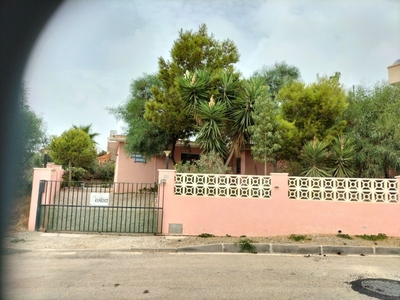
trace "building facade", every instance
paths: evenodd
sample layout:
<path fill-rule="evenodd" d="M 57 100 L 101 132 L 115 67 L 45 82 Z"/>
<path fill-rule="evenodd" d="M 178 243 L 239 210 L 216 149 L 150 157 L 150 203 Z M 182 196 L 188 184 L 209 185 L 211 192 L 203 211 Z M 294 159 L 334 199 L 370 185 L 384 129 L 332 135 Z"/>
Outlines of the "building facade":
<path fill-rule="evenodd" d="M 112 130 L 108 139 L 108 144 L 107 151 L 110 156 L 110 160 L 115 161 L 115 167 L 114 182 L 122 182 L 149 183 L 158 182 L 158 170 L 163 169 L 167 169 L 167 161 L 166 156 L 163 152 L 147 160 L 138 153 L 128 153 L 125 149 L 125 144 L 126 136 L 117 134 L 117 131 Z M 272 165 L 267 165 L 267 174 L 264 174 L 264 167 L 263 163 L 255 162 L 251 154 L 251 149 L 244 149 L 241 153 L 239 157 L 232 158 L 229 165 L 233 174 L 256 175 L 268 175 L 274 170 Z M 201 153 L 200 149 L 192 143 L 188 145 L 181 141 L 178 141 L 175 147 L 174 157 L 175 162 L 186 161 L 199 158 Z M 171 157 L 168 160 L 168 169 L 175 169 Z"/>
<path fill-rule="evenodd" d="M 400 84 L 400 59 L 397 59 L 392 65 L 388 67 L 388 76 L 389 82 L 391 85 Z"/>

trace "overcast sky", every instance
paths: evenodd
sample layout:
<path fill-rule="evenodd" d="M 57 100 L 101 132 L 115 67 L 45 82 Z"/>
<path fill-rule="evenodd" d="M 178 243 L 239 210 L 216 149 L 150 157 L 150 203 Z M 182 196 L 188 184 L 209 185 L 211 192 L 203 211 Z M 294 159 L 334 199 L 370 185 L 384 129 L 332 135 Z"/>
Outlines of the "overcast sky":
<path fill-rule="evenodd" d="M 53 16 L 40 36 L 30 57 L 24 76 L 29 93 L 29 102 L 33 110 L 44 119 L 49 135 L 59 135 L 73 125 L 92 125 L 93 131 L 101 134 L 97 139 L 99 150 L 107 150 L 107 139 L 111 129 L 123 133 L 123 123 L 117 121 L 105 108 L 120 105 L 128 99 L 130 82 L 144 73 L 155 73 L 159 56 L 169 59 L 169 52 L 180 29 L 196 31 L 201 23 L 205 23 L 218 40 L 231 39 L 237 45 L 240 55 L 240 60 L 236 67 L 246 78 L 264 65 L 269 66 L 280 60 L 299 67 L 303 82 L 308 83 L 315 81 L 317 75 L 331 75 L 336 71 L 341 72 L 341 81 L 348 88 L 365 82 L 370 84 L 387 79 L 387 67 L 400 57 L 400 0 L 348 0 L 314 1 L 298 0 L 294 1 L 188 0 L 105 0 L 65 1 Z"/>

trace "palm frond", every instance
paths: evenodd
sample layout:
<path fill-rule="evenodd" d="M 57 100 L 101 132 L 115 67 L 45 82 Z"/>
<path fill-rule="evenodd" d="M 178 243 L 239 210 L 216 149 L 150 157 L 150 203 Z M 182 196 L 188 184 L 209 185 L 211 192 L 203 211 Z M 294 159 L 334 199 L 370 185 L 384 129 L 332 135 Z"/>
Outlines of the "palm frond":
<path fill-rule="evenodd" d="M 301 160 L 303 167 L 303 171 L 301 174 L 308 177 L 329 177 L 330 175 L 329 168 L 327 167 L 328 145 L 326 142 L 322 142 L 315 139 L 306 143 L 303 147 L 301 156 Z"/>
<path fill-rule="evenodd" d="M 201 101 L 207 101 L 210 96 L 210 76 L 209 72 L 205 71 L 200 71 L 193 73 L 188 73 L 189 75 L 183 76 L 178 79 L 178 81 L 180 88 L 180 93 L 183 100 L 189 113 L 196 113 L 196 112 Z"/>
<path fill-rule="evenodd" d="M 226 120 L 225 114 L 226 110 L 226 106 L 223 102 L 218 102 L 210 106 L 209 103 L 201 102 L 198 108 L 198 115 L 202 122 L 202 126 L 198 126 L 199 131 L 197 137 L 196 142 L 204 151 L 209 152 L 214 151 L 220 154 L 222 157 L 226 155 L 227 151 L 225 142 L 222 134 L 223 124 L 224 120 Z"/>
<path fill-rule="evenodd" d="M 330 156 L 329 161 L 332 167 L 331 172 L 334 177 L 353 177 L 355 173 L 355 162 L 356 156 L 355 147 L 355 143 L 353 139 L 349 137 L 342 136 L 334 139 L 332 143 L 331 152 Z"/>
<path fill-rule="evenodd" d="M 229 134 L 231 141 L 231 149 L 235 151 L 238 154 L 248 140 L 249 139 L 248 128 L 254 124 L 253 115 L 254 107 L 256 99 L 260 97 L 268 97 L 267 88 L 261 78 L 254 77 L 243 82 L 243 87 L 241 92 L 234 102 L 231 110 L 230 108 L 228 115 L 231 122 L 229 129 Z"/>
<path fill-rule="evenodd" d="M 219 94 L 220 98 L 219 100 L 226 104 L 227 108 L 231 108 L 235 99 L 237 98 L 239 91 L 239 80 L 235 77 L 233 73 L 226 73 L 224 72 L 221 77 L 221 83 L 218 87 Z"/>

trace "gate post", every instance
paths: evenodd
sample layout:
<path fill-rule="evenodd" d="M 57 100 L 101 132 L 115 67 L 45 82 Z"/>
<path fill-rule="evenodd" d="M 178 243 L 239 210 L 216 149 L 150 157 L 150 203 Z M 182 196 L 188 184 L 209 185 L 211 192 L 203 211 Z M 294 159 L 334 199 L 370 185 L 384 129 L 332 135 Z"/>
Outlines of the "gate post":
<path fill-rule="evenodd" d="M 42 200 L 42 196 L 45 189 L 45 180 L 41 180 L 40 182 L 38 196 L 37 203 L 36 216 L 35 231 L 38 231 L 39 227 L 40 217 L 40 205 Z"/>
<path fill-rule="evenodd" d="M 175 176 L 176 170 L 159 169 L 159 185 L 163 190 L 163 197 L 162 201 L 163 205 L 162 213 L 161 226 L 161 233 L 166 236 L 169 232 L 169 216 L 171 212 L 169 203 L 173 200 L 174 194 Z"/>
<path fill-rule="evenodd" d="M 43 180 L 50 180 L 52 179 L 52 175 L 53 169 L 51 168 L 34 168 L 32 186 L 31 198 L 30 211 L 29 217 L 28 230 L 33 231 L 37 230 L 36 229 L 37 219 L 39 217 L 37 213 L 38 211 L 38 206 L 41 200 L 41 196 L 39 197 L 40 182 Z"/>
<path fill-rule="evenodd" d="M 289 199 L 289 190 L 288 173 L 272 173 L 270 174 L 271 178 L 271 199 L 274 200 L 284 200 Z"/>

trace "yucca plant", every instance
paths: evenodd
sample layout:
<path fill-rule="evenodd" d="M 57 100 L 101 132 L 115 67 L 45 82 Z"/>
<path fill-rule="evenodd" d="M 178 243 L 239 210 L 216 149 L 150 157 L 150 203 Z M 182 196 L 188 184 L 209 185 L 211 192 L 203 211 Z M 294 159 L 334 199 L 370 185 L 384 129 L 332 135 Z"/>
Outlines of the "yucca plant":
<path fill-rule="evenodd" d="M 314 138 L 314 140 L 306 143 L 303 147 L 301 156 L 301 160 L 303 167 L 303 172 L 300 174 L 309 177 L 327 177 L 331 176 L 327 163 L 328 153 L 328 145 L 326 142 L 320 141 Z"/>
<path fill-rule="evenodd" d="M 218 85 L 218 100 L 226 104 L 226 105 L 229 110 L 232 106 L 233 101 L 237 98 L 239 91 L 240 84 L 239 80 L 236 75 L 232 73 L 228 73 L 224 72 L 221 76 L 220 81 L 220 85 Z"/>
<path fill-rule="evenodd" d="M 201 71 L 203 70 L 193 73 L 187 71 L 185 75 L 179 78 L 179 83 L 181 96 L 186 106 L 187 111 L 192 114 L 196 115 L 198 107 L 202 101 L 207 101 L 210 96 L 210 75 L 208 71 Z"/>
<path fill-rule="evenodd" d="M 335 138 L 332 143 L 330 155 L 329 159 L 329 163 L 332 167 L 331 172 L 334 177 L 353 177 L 355 174 L 355 161 L 356 159 L 355 142 L 353 138 L 344 136 L 340 136 Z"/>
<path fill-rule="evenodd" d="M 227 150 L 222 133 L 223 123 L 226 119 L 225 115 L 226 111 L 226 105 L 220 102 L 214 103 L 211 99 L 209 103 L 203 101 L 199 104 L 198 109 L 198 116 L 202 122 L 202 127 L 199 126 L 199 131 L 197 137 L 196 142 L 205 152 L 209 152 L 214 151 L 218 153 L 223 157 L 227 154 Z"/>
<path fill-rule="evenodd" d="M 228 117 L 230 121 L 229 134 L 231 144 L 230 147 L 230 155 L 225 164 L 228 165 L 233 153 L 239 154 L 242 149 L 249 138 L 248 128 L 254 124 L 253 115 L 255 100 L 260 97 L 263 98 L 267 97 L 267 89 L 262 78 L 254 77 L 243 82 L 242 89 L 238 96 L 235 100 L 232 107 L 228 113 Z"/>

